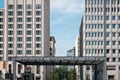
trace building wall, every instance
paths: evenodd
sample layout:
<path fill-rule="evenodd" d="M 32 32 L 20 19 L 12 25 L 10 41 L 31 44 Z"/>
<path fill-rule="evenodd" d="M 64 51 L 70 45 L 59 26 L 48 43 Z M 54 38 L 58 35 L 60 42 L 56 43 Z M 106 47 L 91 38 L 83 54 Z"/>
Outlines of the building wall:
<path fill-rule="evenodd" d="M 119 20 L 120 12 L 120 1 L 118 0 L 85 0 L 85 12 L 83 18 L 83 56 L 107 56 L 107 68 L 110 68 L 107 71 L 108 78 L 110 78 L 109 76 L 113 75 L 115 80 L 119 80 L 119 67 L 120 57 L 119 52 L 120 54 L 119 47 L 120 46 L 119 43 L 120 39 L 119 38 L 119 30 L 120 18 Z M 90 75 L 90 79 L 92 80 L 92 75 Z M 85 66 L 84 69 L 85 71 Z M 92 74 L 91 72 L 90 74 Z M 85 76 L 84 77 L 85 79 Z"/>
<path fill-rule="evenodd" d="M 50 0 L 5 0 L 5 16 L 4 37 L 4 59 L 6 66 L 5 71 L 6 73 L 9 72 L 9 65 L 13 66 L 12 57 L 17 56 L 48 56 L 50 52 L 50 47 L 49 43 L 50 35 Z M 44 67 L 42 66 L 40 66 L 40 73 L 37 73 L 37 66 L 30 66 L 32 67 L 31 72 L 35 73 L 35 78 L 37 77 L 41 77 L 41 80 L 46 80 L 45 73 L 46 72 Z M 22 71 L 20 72 L 23 72 L 24 68 L 24 66 L 22 66 Z M 18 71 L 17 72 L 17 76 L 19 77 L 22 76 L 18 74 Z M 18 64 L 16 65 L 18 66 Z M 16 68 L 18 69 L 18 67 Z"/>

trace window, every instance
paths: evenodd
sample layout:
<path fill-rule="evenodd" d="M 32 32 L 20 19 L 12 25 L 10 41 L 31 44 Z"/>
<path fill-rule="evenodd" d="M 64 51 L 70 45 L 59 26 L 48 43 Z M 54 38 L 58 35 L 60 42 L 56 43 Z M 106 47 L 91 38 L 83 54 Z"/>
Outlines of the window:
<path fill-rule="evenodd" d="M 3 22 L 3 18 L 0 18 L 0 22 Z"/>
<path fill-rule="evenodd" d="M 109 37 L 109 34 L 111 33 L 107 32 L 106 33 L 106 37 Z"/>
<path fill-rule="evenodd" d="M 40 66 L 36 66 L 36 70 L 37 72 L 35 73 L 39 74 L 40 72 Z"/>
<path fill-rule="evenodd" d="M 8 35 L 13 35 L 13 31 L 11 30 L 9 30 L 8 33 Z"/>
<path fill-rule="evenodd" d="M 110 41 L 106 41 L 106 45 L 109 45 L 110 43 Z"/>
<path fill-rule="evenodd" d="M 13 9 L 14 6 L 12 5 L 8 5 L 8 9 Z"/>
<path fill-rule="evenodd" d="M 36 15 L 39 16 L 41 15 L 41 11 L 36 11 Z"/>
<path fill-rule="evenodd" d="M 120 63 L 120 58 L 118 59 L 119 61 Z"/>
<path fill-rule="evenodd" d="M 0 16 L 3 16 L 3 12 L 0 12 Z"/>
<path fill-rule="evenodd" d="M 3 37 L 0 37 L 0 42 L 4 41 L 3 40 Z"/>
<path fill-rule="evenodd" d="M 20 29 L 22 28 L 22 24 L 17 24 L 17 28 Z"/>
<path fill-rule="evenodd" d="M 8 22 L 13 22 L 13 18 L 8 18 Z"/>
<path fill-rule="evenodd" d="M 27 43 L 26 46 L 27 48 L 31 48 L 31 44 L 29 43 Z"/>
<path fill-rule="evenodd" d="M 3 50 L 0 50 L 0 55 L 4 54 L 3 53 Z"/>
<path fill-rule="evenodd" d="M 40 50 L 36 50 L 36 53 L 37 55 L 42 53 L 41 52 Z"/>
<path fill-rule="evenodd" d="M 20 5 L 17 5 L 17 9 L 22 9 L 22 4 L 18 4 Z"/>
<path fill-rule="evenodd" d="M 31 37 L 27 37 L 27 41 L 31 41 Z"/>
<path fill-rule="evenodd" d="M 1 23 L 0 25 L 0 29 L 3 29 L 3 25 Z"/>
<path fill-rule="evenodd" d="M 109 60 L 111 59 L 107 58 L 107 62 L 111 61 Z"/>
<path fill-rule="evenodd" d="M 40 16 L 39 18 L 38 16 L 36 19 L 36 22 L 40 22 L 41 20 Z"/>
<path fill-rule="evenodd" d="M 112 24 L 112 29 L 115 29 L 116 28 L 116 24 Z"/>
<path fill-rule="evenodd" d="M 107 24 L 106 25 L 106 29 L 109 29 L 109 26 L 111 25 Z"/>
<path fill-rule="evenodd" d="M 115 20 L 115 16 L 112 16 L 112 20 Z"/>
<path fill-rule="evenodd" d="M 13 54 L 13 50 L 8 50 L 8 55 L 12 55 Z"/>
<path fill-rule="evenodd" d="M 98 29 L 99 29 L 103 28 L 103 24 L 98 24 Z"/>
<path fill-rule="evenodd" d="M 18 43 L 20 44 L 17 44 L 17 48 L 22 48 L 22 44 Z"/>
<path fill-rule="evenodd" d="M 41 41 L 41 37 L 36 37 L 36 41 Z"/>
<path fill-rule="evenodd" d="M 120 24 L 118 24 L 118 28 L 120 29 Z"/>
<path fill-rule="evenodd" d="M 112 45 L 115 45 L 116 43 L 116 41 L 112 41 Z"/>
<path fill-rule="evenodd" d="M 120 54 L 120 49 L 118 49 L 118 53 Z"/>
<path fill-rule="evenodd" d="M 27 33 L 27 35 L 31 35 L 32 31 L 31 33 L 31 30 L 28 30 Z"/>
<path fill-rule="evenodd" d="M 8 24 L 8 28 L 11 29 L 9 28 L 13 28 L 13 24 Z"/>
<path fill-rule="evenodd" d="M 40 35 L 41 33 L 42 32 L 37 30 L 36 33 L 36 35 Z"/>
<path fill-rule="evenodd" d="M 8 57 L 8 61 L 12 61 L 12 57 Z"/>
<path fill-rule="evenodd" d="M 31 54 L 31 50 L 26 50 L 26 54 Z"/>
<path fill-rule="evenodd" d="M 36 4 L 36 9 L 41 9 L 41 4 Z"/>
<path fill-rule="evenodd" d="M 116 37 L 116 32 L 112 32 L 112 37 Z"/>
<path fill-rule="evenodd" d="M 27 22 L 31 22 L 32 20 L 33 19 L 29 17 L 28 19 L 27 17 Z"/>
<path fill-rule="evenodd" d="M 27 28 L 31 28 L 32 25 L 31 24 L 27 24 Z"/>
<path fill-rule="evenodd" d="M 3 35 L 3 31 L 0 31 L 0 35 Z"/>
<path fill-rule="evenodd" d="M 33 15 L 32 14 L 32 12 L 31 11 L 27 11 L 27 16 Z"/>
<path fill-rule="evenodd" d="M 38 42 L 36 45 L 36 48 L 40 48 L 41 46 L 40 42 L 39 44 Z"/>
<path fill-rule="evenodd" d="M 106 20 L 109 20 L 109 16 L 106 16 Z"/>
<path fill-rule="evenodd" d="M 114 49 L 112 49 L 112 53 L 116 53 L 116 50 Z"/>
<path fill-rule="evenodd" d="M 18 55 L 22 54 L 22 50 L 17 50 L 17 54 L 20 54 Z"/>
<path fill-rule="evenodd" d="M 32 5 L 31 4 L 27 4 L 27 9 L 32 9 Z"/>
<path fill-rule="evenodd" d="M 8 44 L 8 48 L 13 48 L 13 44 Z"/>
<path fill-rule="evenodd" d="M 13 41 L 13 37 L 8 37 L 8 41 L 11 42 Z"/>
<path fill-rule="evenodd" d="M 14 15 L 13 11 L 9 11 L 8 14 L 9 16 L 13 16 Z"/>
<path fill-rule="evenodd" d="M 22 18 L 17 18 L 18 23 L 19 22 L 22 22 Z"/>
<path fill-rule="evenodd" d="M 17 37 L 17 41 L 22 41 L 22 37 Z"/>
<path fill-rule="evenodd" d="M 22 65 L 20 64 L 18 64 L 18 74 L 21 74 Z"/>
<path fill-rule="evenodd" d="M 3 48 L 3 44 L 0 44 L 0 48 Z"/>
<path fill-rule="evenodd" d="M 36 24 L 36 28 L 41 28 L 41 25 L 40 24 Z"/>
<path fill-rule="evenodd" d="M 22 11 L 18 11 L 17 14 L 18 16 L 22 16 Z"/>
<path fill-rule="evenodd" d="M 18 30 L 17 33 L 17 35 L 22 35 L 22 31 Z"/>
<path fill-rule="evenodd" d="M 116 58 L 112 58 L 112 61 L 115 62 L 116 60 Z"/>

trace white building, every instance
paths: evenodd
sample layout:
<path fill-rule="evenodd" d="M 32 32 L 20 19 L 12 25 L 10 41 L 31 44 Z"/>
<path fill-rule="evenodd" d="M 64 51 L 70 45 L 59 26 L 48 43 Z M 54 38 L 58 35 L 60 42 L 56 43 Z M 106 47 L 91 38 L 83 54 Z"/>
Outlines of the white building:
<path fill-rule="evenodd" d="M 79 49 L 83 49 L 80 51 L 80 55 L 83 56 L 107 56 L 107 80 L 120 80 L 120 0 L 85 0 L 85 11 L 84 13 L 82 25 L 84 26 L 80 27 L 84 29 L 81 29 L 82 34 L 79 34 L 82 36 L 79 38 L 83 38 L 80 43 L 83 43 L 81 48 Z M 94 75 L 92 75 L 94 71 L 91 69 L 95 67 L 89 66 L 84 66 L 83 72 L 84 76 L 83 78 L 89 80 L 94 80 Z"/>
<path fill-rule="evenodd" d="M 2 55 L 0 54 L 0 62 L 0 64 L 2 60 L 5 61 L 5 69 L 3 69 L 0 67 L 2 70 L 3 74 L 6 73 L 12 72 L 12 70 L 14 70 L 9 68 L 13 67 L 12 57 L 17 56 L 49 56 L 50 50 L 50 12 L 50 0 L 5 0 L 5 9 L 0 11 L 0 20 L 4 17 L 3 16 L 3 15 L 5 16 L 3 20 L 4 20 L 4 24 L 0 21 L 0 52 L 2 51 L 2 54 L 4 53 L 4 55 Z M 31 72 L 35 74 L 35 80 L 46 80 L 45 73 L 46 75 L 46 72 L 43 66 L 31 66 Z M 17 64 L 17 77 L 21 77 L 21 75 L 19 74 L 23 73 L 24 69 L 24 67 L 23 65 L 21 70 L 19 70 L 20 64 Z M 1 13 L 5 10 L 4 14 L 1 14 Z M 2 40 L 4 41 L 4 46 L 2 41 Z M 5 25 L 3 27 L 1 25 Z M 5 37 L 4 38 L 4 39 L 1 38 Z M 3 77 L 5 77 L 4 75 Z"/>

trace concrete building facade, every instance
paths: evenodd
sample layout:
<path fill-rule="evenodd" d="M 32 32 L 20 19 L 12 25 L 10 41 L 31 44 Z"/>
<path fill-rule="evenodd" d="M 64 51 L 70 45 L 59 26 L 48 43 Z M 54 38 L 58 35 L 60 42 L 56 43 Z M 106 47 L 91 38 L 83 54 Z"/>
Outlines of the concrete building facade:
<path fill-rule="evenodd" d="M 12 73 L 13 70 L 12 67 L 13 66 L 12 57 L 19 56 L 49 56 L 50 50 L 50 11 L 50 0 L 5 0 L 5 9 L 0 9 L 0 62 L 4 63 L 4 68 L 3 70 L 0 65 L 0 69 L 2 69 L 2 74 L 8 73 Z M 35 74 L 35 80 L 46 80 L 46 69 L 42 66 L 28 66 L 31 67 L 31 72 Z M 25 73 L 24 72 L 25 67 L 20 64 L 17 64 L 17 77 L 19 78 L 21 77 L 21 73 Z M 5 75 L 2 76 L 5 77 Z"/>
<path fill-rule="evenodd" d="M 83 20 L 80 32 L 80 39 L 80 43 L 84 43 L 81 45 L 80 55 L 83 56 L 106 56 L 107 58 L 107 80 L 120 80 L 120 45 L 120 0 L 85 0 L 85 10 L 83 18 Z M 84 66 L 83 69 L 83 75 L 84 73 L 83 79 L 86 80 L 94 80 L 94 66 Z"/>

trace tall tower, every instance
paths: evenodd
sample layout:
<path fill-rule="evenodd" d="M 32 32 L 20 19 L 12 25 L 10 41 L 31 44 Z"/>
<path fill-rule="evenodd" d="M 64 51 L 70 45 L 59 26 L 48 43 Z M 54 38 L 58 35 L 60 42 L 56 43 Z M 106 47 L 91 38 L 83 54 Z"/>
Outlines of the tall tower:
<path fill-rule="evenodd" d="M 85 0 L 85 12 L 83 17 L 82 30 L 81 30 L 83 38 L 81 41 L 83 42 L 83 46 L 81 51 L 82 51 L 81 55 L 84 56 L 106 56 L 107 58 L 107 74 L 108 80 L 120 80 L 120 46 L 120 0 Z M 94 80 L 94 75 L 92 75 L 94 71 L 91 69 L 95 68 L 91 66 L 85 66 L 84 69 L 83 73 L 84 75 L 84 79 L 89 78 L 90 80 Z"/>
<path fill-rule="evenodd" d="M 5 0 L 5 15 L 4 36 L 4 57 L 5 55 L 4 60 L 6 62 L 6 66 L 5 71 L 8 72 L 9 72 L 9 67 L 12 66 L 12 57 L 17 56 L 49 56 L 50 50 L 50 42 L 49 44 L 50 36 L 50 0 Z M 44 67 L 42 66 L 33 66 L 35 67 L 31 67 L 31 73 L 32 71 L 35 75 L 35 80 L 39 79 L 40 77 L 40 80 L 46 80 L 45 78 L 45 74 Z M 20 77 L 20 73 L 24 72 L 23 71 L 23 67 L 21 72 L 19 72 L 19 65 L 21 64 L 17 64 L 17 77 Z"/>

